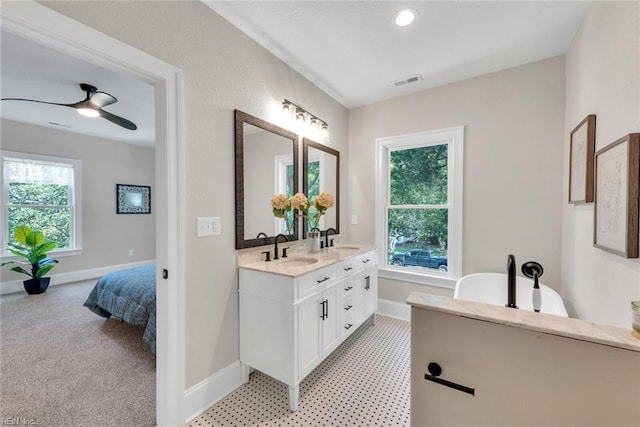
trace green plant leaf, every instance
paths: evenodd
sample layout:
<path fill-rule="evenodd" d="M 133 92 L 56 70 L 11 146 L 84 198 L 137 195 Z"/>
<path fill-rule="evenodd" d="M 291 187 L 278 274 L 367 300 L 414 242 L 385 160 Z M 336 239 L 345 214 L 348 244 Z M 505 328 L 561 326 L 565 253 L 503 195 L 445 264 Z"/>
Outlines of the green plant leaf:
<path fill-rule="evenodd" d="M 24 268 L 17 266 L 10 269 L 13 271 L 27 275 L 31 277 L 32 276 L 30 272 L 26 271 Z"/>
<path fill-rule="evenodd" d="M 32 247 L 30 248 L 35 248 L 41 245 L 45 242 L 45 238 L 43 233 L 40 231 L 33 231 L 27 235 L 25 241 L 27 246 Z"/>
<path fill-rule="evenodd" d="M 45 264 L 47 265 L 42 265 L 38 270 L 36 276 L 38 278 L 40 278 L 47 274 L 49 271 L 55 267 L 55 264 Z"/>
<path fill-rule="evenodd" d="M 25 258 L 29 258 L 28 251 L 29 250 L 24 249 L 20 250 L 12 248 L 7 248 L 9 252 L 16 256 L 17 256 Z"/>
<path fill-rule="evenodd" d="M 22 226 L 17 226 L 14 232 L 15 240 L 20 243 L 25 244 L 26 244 L 27 237 L 31 232 L 32 231 L 29 226 L 24 225 Z"/>

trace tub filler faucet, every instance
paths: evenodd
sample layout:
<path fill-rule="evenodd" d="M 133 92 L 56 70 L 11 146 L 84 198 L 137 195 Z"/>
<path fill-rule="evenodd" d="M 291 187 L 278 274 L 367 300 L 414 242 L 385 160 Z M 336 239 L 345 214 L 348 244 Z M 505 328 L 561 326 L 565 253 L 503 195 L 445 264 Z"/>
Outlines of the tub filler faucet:
<path fill-rule="evenodd" d="M 507 270 L 508 279 L 507 288 L 508 294 L 506 307 L 511 308 L 517 309 L 516 300 L 516 263 L 514 255 L 510 254 L 508 257 L 506 270 Z"/>

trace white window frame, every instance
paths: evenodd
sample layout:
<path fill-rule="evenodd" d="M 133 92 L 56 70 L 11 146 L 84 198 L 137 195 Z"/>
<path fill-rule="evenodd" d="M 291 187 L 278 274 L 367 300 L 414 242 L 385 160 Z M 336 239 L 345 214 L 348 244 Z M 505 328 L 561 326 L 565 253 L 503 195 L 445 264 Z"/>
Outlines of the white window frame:
<path fill-rule="evenodd" d="M 74 181 L 70 197 L 71 204 L 70 223 L 70 248 L 58 248 L 50 252 L 58 257 L 71 256 L 80 254 L 82 249 L 82 221 L 81 160 L 29 153 L 3 150 L 0 153 L 0 177 L 2 177 L 2 190 L 0 215 L 0 219 L 2 226 L 2 242 L 10 242 L 12 237 L 8 235 L 8 187 L 9 183 L 4 178 L 4 158 L 7 157 L 38 161 L 67 164 L 73 167 L 74 173 Z M 0 254 L 0 258 L 9 260 L 17 257 L 8 252 L 3 244 Z"/>
<path fill-rule="evenodd" d="M 454 127 L 376 139 L 377 150 L 376 155 L 376 194 L 375 239 L 378 250 L 379 260 L 378 275 L 385 278 L 452 289 L 462 272 L 463 210 L 463 166 L 464 126 Z M 390 152 L 399 150 L 423 147 L 433 145 L 439 145 L 448 143 L 448 272 L 433 271 L 420 268 L 412 268 L 387 265 L 388 255 L 388 225 L 387 208 L 390 198 L 390 173 L 389 166 Z"/>

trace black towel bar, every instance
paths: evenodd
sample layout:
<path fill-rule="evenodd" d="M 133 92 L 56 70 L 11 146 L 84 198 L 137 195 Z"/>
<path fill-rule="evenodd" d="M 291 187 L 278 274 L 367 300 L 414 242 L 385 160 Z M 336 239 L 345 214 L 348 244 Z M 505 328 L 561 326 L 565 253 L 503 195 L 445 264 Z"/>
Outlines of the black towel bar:
<path fill-rule="evenodd" d="M 431 381 L 463 392 L 468 394 L 475 395 L 475 389 L 452 382 L 438 377 L 442 372 L 440 365 L 434 362 L 430 362 L 428 366 L 429 373 L 425 375 L 425 380 Z"/>

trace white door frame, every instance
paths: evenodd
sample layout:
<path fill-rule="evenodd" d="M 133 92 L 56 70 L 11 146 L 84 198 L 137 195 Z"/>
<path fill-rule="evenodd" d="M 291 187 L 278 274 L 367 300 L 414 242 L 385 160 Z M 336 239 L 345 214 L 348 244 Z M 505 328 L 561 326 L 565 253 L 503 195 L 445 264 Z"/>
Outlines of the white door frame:
<path fill-rule="evenodd" d="M 182 126 L 183 98 L 181 70 L 98 31 L 37 3 L 36 2 L 3 2 L 0 12 L 2 29 L 96 65 L 133 76 L 154 86 L 155 92 L 156 171 L 155 176 L 156 228 L 157 296 L 156 423 L 160 426 L 171 426 L 182 425 L 184 421 L 185 364 L 184 319 L 183 241 L 181 232 L 183 219 L 181 190 L 183 183 Z M 163 268 L 169 272 L 167 280 L 162 278 Z"/>

